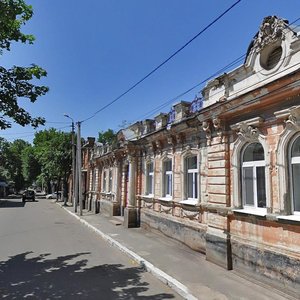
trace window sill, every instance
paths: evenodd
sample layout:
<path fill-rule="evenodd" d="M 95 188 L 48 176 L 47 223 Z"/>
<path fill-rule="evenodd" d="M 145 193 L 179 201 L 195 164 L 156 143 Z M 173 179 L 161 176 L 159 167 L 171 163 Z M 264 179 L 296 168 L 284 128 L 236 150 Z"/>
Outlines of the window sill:
<path fill-rule="evenodd" d="M 277 216 L 277 219 L 280 220 L 289 221 L 300 222 L 300 215 L 288 215 L 286 216 Z"/>
<path fill-rule="evenodd" d="M 190 199 L 186 200 L 183 200 L 179 202 L 180 204 L 193 206 L 197 206 L 199 204 L 197 199 Z"/>
<path fill-rule="evenodd" d="M 144 195 L 141 195 L 142 198 L 150 198 L 148 199 L 154 198 L 154 195 L 152 194 L 148 194 Z"/>
<path fill-rule="evenodd" d="M 262 217 L 266 217 L 267 213 L 267 211 L 265 210 L 255 209 L 251 209 L 245 208 L 247 209 L 233 209 L 233 212 L 238 213 L 246 214 L 250 215 L 254 215 Z"/>
<path fill-rule="evenodd" d="M 174 200 L 172 198 L 168 197 L 161 197 L 157 199 L 160 201 L 167 202 L 171 202 Z"/>

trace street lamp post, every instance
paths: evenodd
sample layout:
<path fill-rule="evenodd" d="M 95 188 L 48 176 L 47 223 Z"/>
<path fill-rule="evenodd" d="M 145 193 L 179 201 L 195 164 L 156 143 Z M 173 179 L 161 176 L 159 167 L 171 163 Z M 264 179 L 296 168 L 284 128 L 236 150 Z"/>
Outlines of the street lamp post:
<path fill-rule="evenodd" d="M 71 119 L 72 123 L 71 139 L 72 149 L 72 188 L 71 197 L 75 211 L 76 213 L 77 211 L 77 206 L 75 194 L 76 194 L 75 189 L 75 178 L 76 174 L 75 165 L 75 146 L 76 148 L 75 139 L 75 135 L 74 120 L 69 115 L 65 114 L 64 115 L 64 116 L 70 119 Z"/>
<path fill-rule="evenodd" d="M 82 216 L 83 203 L 82 202 L 82 173 L 81 169 L 82 165 L 81 152 L 81 122 L 79 121 L 75 124 L 77 124 L 77 171 L 76 182 L 77 186 L 76 191 L 78 191 L 78 198 L 77 198 L 79 202 L 80 216 Z"/>

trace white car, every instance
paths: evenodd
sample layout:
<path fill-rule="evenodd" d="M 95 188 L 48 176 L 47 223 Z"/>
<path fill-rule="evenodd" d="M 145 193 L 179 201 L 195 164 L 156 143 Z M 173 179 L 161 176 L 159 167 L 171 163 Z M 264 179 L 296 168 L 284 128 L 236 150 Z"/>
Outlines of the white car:
<path fill-rule="evenodd" d="M 57 193 L 58 195 L 58 199 L 60 199 L 62 194 L 62 193 L 60 190 L 59 192 L 55 192 L 51 194 L 47 194 L 46 197 L 46 199 L 57 199 Z"/>

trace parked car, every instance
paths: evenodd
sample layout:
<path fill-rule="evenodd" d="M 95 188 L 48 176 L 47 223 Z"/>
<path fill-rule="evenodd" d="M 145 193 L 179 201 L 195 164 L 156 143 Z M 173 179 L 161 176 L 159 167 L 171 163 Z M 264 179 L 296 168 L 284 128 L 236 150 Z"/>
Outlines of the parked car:
<path fill-rule="evenodd" d="M 34 190 L 25 190 L 22 195 L 22 201 L 24 202 L 29 199 L 33 201 L 35 201 L 35 194 Z"/>
<path fill-rule="evenodd" d="M 60 191 L 58 192 L 56 192 L 49 194 L 46 195 L 46 199 L 57 199 L 57 193 L 58 195 L 58 199 L 60 199 L 62 194 L 62 192 Z"/>

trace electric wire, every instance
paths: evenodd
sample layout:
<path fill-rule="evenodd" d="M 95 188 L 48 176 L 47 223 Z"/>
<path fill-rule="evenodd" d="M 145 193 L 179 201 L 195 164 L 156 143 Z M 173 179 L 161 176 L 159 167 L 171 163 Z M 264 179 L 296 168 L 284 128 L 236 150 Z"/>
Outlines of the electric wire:
<path fill-rule="evenodd" d="M 221 69 L 205 79 L 199 83 L 190 88 L 184 92 L 178 95 L 170 100 L 167 101 L 138 118 L 138 119 L 147 117 L 148 116 L 152 115 L 160 110 L 165 107 L 169 105 L 175 101 L 179 98 L 188 93 L 197 87 L 209 80 L 215 77 L 219 74 L 241 61 L 245 56 L 246 58 L 247 53 L 245 53 Z M 291 23 L 287 25 L 290 26 L 300 20 L 300 17 L 299 17 Z M 283 57 L 278 63 L 283 60 L 290 56 L 292 53 L 291 54 Z M 257 72 L 257 73 L 261 73 L 262 69 L 264 68 L 260 68 Z M 224 87 L 223 89 L 218 91 L 218 93 L 220 93 L 226 89 Z M 210 95 L 210 97 L 214 97 L 217 93 Z M 245 90 L 244 87 L 243 89 L 238 92 Z M 133 123 L 135 122 L 131 122 L 129 123 Z M 269 78 L 273 77 L 271 76 L 272 77 L 267 77 Z M 249 87 L 250 86 L 246 87 L 249 88 Z"/>
<path fill-rule="evenodd" d="M 174 57 L 185 48 L 197 38 L 213 25 L 225 15 L 232 9 L 240 2 L 243 0 L 239 0 L 234 3 L 206 26 L 198 33 L 181 47 L 177 50 L 170 56 L 151 71 L 141 79 L 116 98 L 105 105 L 95 112 L 90 116 L 79 122 L 81 123 L 85 122 L 93 118 L 100 112 L 104 110 L 111 105 L 116 102 L 144 81 L 164 65 Z"/>
<path fill-rule="evenodd" d="M 299 65 L 300 65 L 300 62 L 298 62 L 284 69 L 269 76 L 264 79 L 260 80 L 259 84 L 269 79 L 282 73 L 282 72 L 286 72 L 286 71 Z M 250 104 L 255 101 L 261 97 L 263 97 L 272 93 L 275 91 L 279 91 L 281 89 L 285 87 L 286 86 L 282 87 L 263 95 L 260 95 L 242 104 Z M 245 87 L 236 91 L 236 92 L 231 94 L 230 97 L 231 98 L 248 89 L 258 84 L 258 82 L 257 82 L 253 84 Z M 236 105 L 222 112 L 227 112 L 234 109 L 238 107 L 240 105 Z M 292 55 L 292 52 L 291 54 L 285 56 L 278 62 L 282 61 Z M 259 73 L 264 69 L 262 68 L 258 70 L 257 73 Z M 135 136 L 134 134 L 133 136 L 129 136 L 128 139 L 134 138 Z M 223 89 L 217 92 L 220 93 L 223 91 L 225 91 L 225 89 Z M 209 96 L 212 97 L 214 96 L 218 93 L 216 93 Z M 207 109 L 209 107 L 208 105 Z M 197 112 L 198 113 L 201 111 Z"/>

